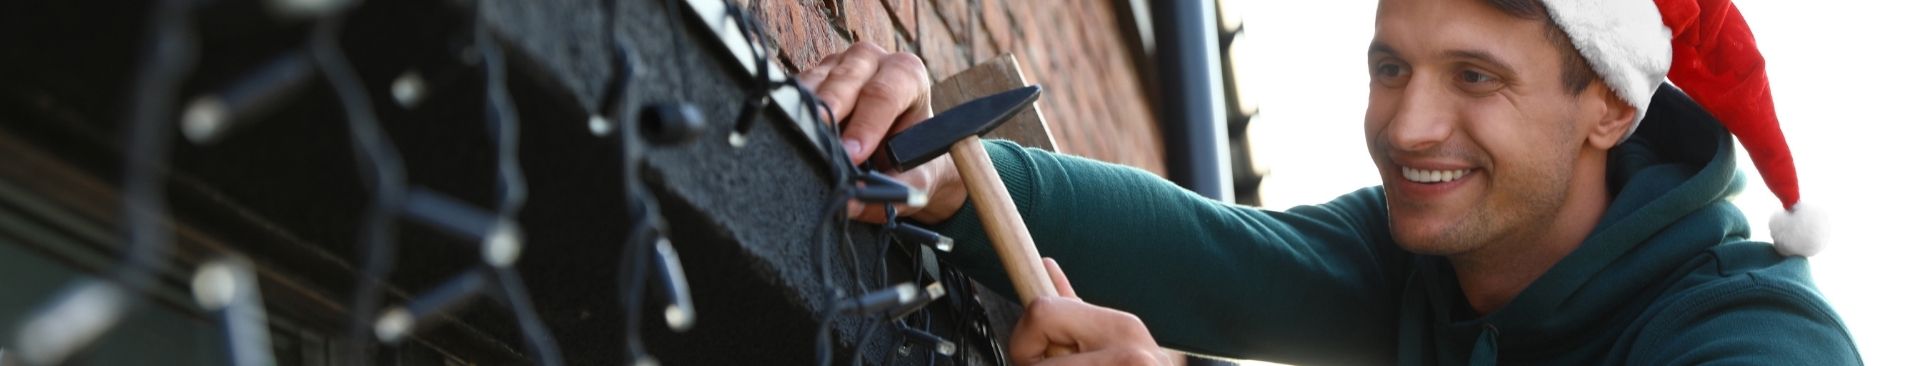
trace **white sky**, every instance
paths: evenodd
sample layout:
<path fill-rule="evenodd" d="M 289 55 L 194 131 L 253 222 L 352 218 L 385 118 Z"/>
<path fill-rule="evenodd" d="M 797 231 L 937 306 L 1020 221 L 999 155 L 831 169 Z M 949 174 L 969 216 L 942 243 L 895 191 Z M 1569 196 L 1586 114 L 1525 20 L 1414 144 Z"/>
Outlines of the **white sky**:
<path fill-rule="evenodd" d="M 1829 247 L 1811 259 L 1816 283 L 1843 317 L 1868 364 L 1920 364 L 1911 333 L 1920 328 L 1913 283 L 1920 276 L 1899 268 L 1920 265 L 1920 239 L 1902 229 L 1920 226 L 1920 215 L 1912 214 L 1920 199 L 1902 188 L 1920 177 L 1897 161 L 1914 159 L 1920 122 L 1911 109 L 1920 102 L 1920 74 L 1914 2 L 1853 0 L 1813 1 L 1749 1 L 1736 1 L 1752 27 L 1768 65 L 1778 116 L 1796 156 L 1804 200 L 1829 212 Z M 1244 16 L 1251 45 L 1242 64 L 1266 67 L 1240 70 L 1258 90 L 1262 115 L 1251 126 L 1258 160 L 1271 170 L 1260 190 L 1267 205 L 1277 208 L 1319 203 L 1361 187 L 1380 184 L 1360 136 L 1368 83 L 1364 63 L 1364 48 L 1371 36 L 1374 1 L 1261 1 L 1237 0 L 1227 10 Z M 1747 213 L 1757 239 L 1767 240 L 1767 220 L 1780 206 L 1740 152 L 1749 188 L 1734 203 Z"/>

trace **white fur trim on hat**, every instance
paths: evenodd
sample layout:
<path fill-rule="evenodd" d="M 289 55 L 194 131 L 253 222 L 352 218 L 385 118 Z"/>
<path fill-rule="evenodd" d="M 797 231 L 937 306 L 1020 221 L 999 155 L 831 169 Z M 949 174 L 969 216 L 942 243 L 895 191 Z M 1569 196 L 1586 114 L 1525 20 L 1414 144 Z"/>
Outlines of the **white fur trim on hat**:
<path fill-rule="evenodd" d="M 1824 212 L 1812 208 L 1804 202 L 1795 204 L 1791 210 L 1778 212 L 1772 217 L 1769 223 L 1775 250 L 1783 256 L 1800 256 L 1807 257 L 1819 253 L 1824 247 L 1827 222 Z"/>
<path fill-rule="evenodd" d="M 1653 1 L 1593 0 L 1544 0 L 1543 3 L 1550 13 L 1553 20 L 1569 37 L 1573 45 L 1587 61 L 1589 65 L 1618 97 L 1634 106 L 1637 110 L 1633 125 L 1622 139 L 1631 135 L 1645 115 L 1648 106 L 1657 88 L 1665 79 L 1672 60 L 1671 31 L 1663 22 L 1662 14 Z"/>

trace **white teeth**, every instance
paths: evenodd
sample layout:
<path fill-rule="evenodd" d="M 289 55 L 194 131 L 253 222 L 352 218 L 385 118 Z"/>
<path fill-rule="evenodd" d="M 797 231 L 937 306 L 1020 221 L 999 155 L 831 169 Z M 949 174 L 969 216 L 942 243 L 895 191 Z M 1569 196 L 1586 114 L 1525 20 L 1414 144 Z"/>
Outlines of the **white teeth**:
<path fill-rule="evenodd" d="M 1402 173 L 1404 178 L 1419 183 L 1437 183 L 1453 181 L 1462 177 L 1472 170 L 1468 169 L 1454 170 L 1425 170 L 1402 167 Z"/>

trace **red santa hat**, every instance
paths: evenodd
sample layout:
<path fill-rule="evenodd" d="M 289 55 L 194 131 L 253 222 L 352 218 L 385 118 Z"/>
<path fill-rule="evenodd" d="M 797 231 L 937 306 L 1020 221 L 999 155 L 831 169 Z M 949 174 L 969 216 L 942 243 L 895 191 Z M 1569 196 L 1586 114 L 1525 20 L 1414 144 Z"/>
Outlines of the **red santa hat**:
<path fill-rule="evenodd" d="M 1799 186 L 1791 154 L 1776 118 L 1764 63 L 1748 25 L 1730 0 L 1542 0 L 1552 18 L 1610 89 L 1619 97 L 1639 108 L 1634 127 L 1641 121 L 1656 89 L 1663 80 L 1669 80 L 1718 119 L 1745 147 L 1764 181 L 1786 209 L 1769 221 L 1776 250 L 1784 256 L 1811 256 L 1823 248 L 1820 218 L 1800 201 Z"/>

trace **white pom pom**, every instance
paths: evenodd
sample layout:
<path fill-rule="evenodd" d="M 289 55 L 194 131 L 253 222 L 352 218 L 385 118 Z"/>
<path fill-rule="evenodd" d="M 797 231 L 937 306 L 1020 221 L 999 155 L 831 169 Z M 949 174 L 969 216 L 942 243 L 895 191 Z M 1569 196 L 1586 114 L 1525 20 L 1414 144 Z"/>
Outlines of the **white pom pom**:
<path fill-rule="evenodd" d="M 1813 256 L 1825 247 L 1825 234 L 1826 218 L 1824 212 L 1813 209 L 1803 202 L 1794 204 L 1791 210 L 1777 213 L 1770 219 L 1770 229 L 1776 251 L 1784 256 Z"/>

